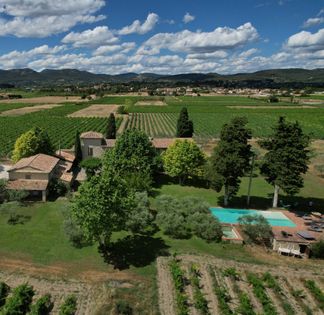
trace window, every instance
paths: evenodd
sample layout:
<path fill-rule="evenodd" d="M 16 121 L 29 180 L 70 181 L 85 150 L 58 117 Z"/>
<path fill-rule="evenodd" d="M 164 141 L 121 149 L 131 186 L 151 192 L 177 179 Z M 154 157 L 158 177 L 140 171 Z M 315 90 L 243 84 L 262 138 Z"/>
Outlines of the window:
<path fill-rule="evenodd" d="M 94 148 L 90 147 L 88 149 L 88 156 L 93 156 L 93 149 Z"/>
<path fill-rule="evenodd" d="M 31 179 L 31 175 L 27 174 L 29 175 L 25 175 L 25 179 Z"/>

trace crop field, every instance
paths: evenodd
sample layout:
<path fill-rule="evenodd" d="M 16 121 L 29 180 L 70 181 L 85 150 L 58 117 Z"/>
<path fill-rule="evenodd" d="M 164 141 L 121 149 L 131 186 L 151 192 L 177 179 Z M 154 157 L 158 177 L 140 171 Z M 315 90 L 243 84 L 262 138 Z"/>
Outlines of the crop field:
<path fill-rule="evenodd" d="M 260 265 L 251 265 L 200 256 L 186 256 L 175 258 L 160 257 L 157 262 L 158 270 L 159 303 L 161 315 L 184 315 L 188 314 L 201 315 L 238 315 L 255 315 L 259 314 L 270 315 L 291 315 L 298 314 L 318 315 L 323 314 L 324 309 L 323 274 L 321 270 L 314 272 L 284 267 L 268 267 Z"/>
<path fill-rule="evenodd" d="M 239 116 L 244 116 L 248 118 L 248 126 L 253 130 L 253 137 L 260 137 L 269 135 L 271 132 L 271 128 L 276 122 L 280 116 L 284 116 L 291 121 L 299 121 L 305 131 L 310 134 L 312 138 L 319 139 L 324 139 L 324 106 L 320 105 L 305 106 L 288 103 L 272 103 L 269 105 L 263 100 L 252 99 L 245 97 L 223 96 L 215 97 L 166 97 L 165 100 L 168 106 L 137 106 L 129 105 L 127 108 L 130 113 L 130 120 L 127 128 L 137 128 L 143 130 L 153 137 L 171 137 L 175 135 L 176 123 L 179 111 L 185 106 L 188 108 L 189 114 L 194 123 L 195 137 L 208 138 L 217 138 L 223 125 L 233 118 Z"/>
<path fill-rule="evenodd" d="M 46 129 L 55 147 L 68 148 L 73 147 L 76 131 L 82 132 L 91 130 L 99 132 L 104 132 L 107 122 L 107 118 L 71 118 L 66 116 L 71 113 L 77 111 L 90 105 L 70 104 L 50 109 L 15 117 L 0 117 L 0 156 L 2 157 L 8 155 L 13 149 L 14 144 L 17 138 L 23 133 L 36 126 Z M 117 121 L 117 128 L 121 121 L 119 118 Z"/>

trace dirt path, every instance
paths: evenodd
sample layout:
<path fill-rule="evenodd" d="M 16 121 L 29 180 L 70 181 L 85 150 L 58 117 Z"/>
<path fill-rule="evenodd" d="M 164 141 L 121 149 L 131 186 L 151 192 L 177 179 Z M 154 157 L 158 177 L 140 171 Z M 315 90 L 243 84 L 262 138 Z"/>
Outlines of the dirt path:
<path fill-rule="evenodd" d="M 196 308 L 194 304 L 194 295 L 193 286 L 189 285 L 187 285 L 185 291 L 188 297 L 189 310 L 189 314 L 192 315 L 200 315 Z M 186 264 L 185 267 L 184 272 L 185 270 L 185 277 L 190 280 L 190 270 L 189 272 L 190 265 Z"/>
<path fill-rule="evenodd" d="M 253 293 L 252 288 L 244 278 L 242 276 L 242 280 L 237 283 L 241 291 L 247 294 L 251 302 L 255 309 L 255 312 L 258 314 L 262 314 L 263 312 L 263 308 L 261 304 L 258 300 Z"/>
<path fill-rule="evenodd" d="M 170 272 L 168 263 L 168 259 L 160 256 L 157 260 L 157 283 L 159 290 L 159 306 L 161 315 L 176 315 L 175 309 L 176 309 L 174 298 L 174 290 Z"/>
<path fill-rule="evenodd" d="M 5 111 L 0 114 L 0 116 L 19 116 L 31 113 L 37 112 L 62 106 L 63 105 L 57 104 L 46 104 L 44 105 L 28 106 L 21 108 L 13 109 Z"/>
<path fill-rule="evenodd" d="M 281 305 L 281 303 L 279 299 L 278 299 L 276 295 L 273 291 L 272 289 L 266 288 L 266 292 L 270 299 L 273 303 L 274 306 L 276 310 L 279 315 L 284 315 L 286 314 Z"/>
<path fill-rule="evenodd" d="M 215 315 L 219 314 L 218 307 L 217 299 L 215 293 L 214 295 L 214 290 L 213 286 L 212 281 L 209 274 L 207 265 L 203 265 L 200 269 L 201 275 L 201 282 L 203 286 L 202 289 L 208 302 L 209 310 L 210 310 L 210 314 L 215 314 Z"/>
<path fill-rule="evenodd" d="M 284 293 L 284 299 L 286 299 L 290 301 L 290 303 L 295 311 L 296 313 L 296 315 L 304 315 L 304 312 L 300 305 L 292 295 L 285 281 L 281 278 L 277 279 L 277 280 L 279 284 L 283 289 Z"/>

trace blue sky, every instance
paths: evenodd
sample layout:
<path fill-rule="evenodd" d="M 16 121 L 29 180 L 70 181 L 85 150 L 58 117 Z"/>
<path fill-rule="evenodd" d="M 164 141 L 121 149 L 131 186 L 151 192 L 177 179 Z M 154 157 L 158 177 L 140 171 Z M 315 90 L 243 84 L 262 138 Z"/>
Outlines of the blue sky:
<path fill-rule="evenodd" d="M 52 69 L 73 68 L 99 73 L 152 72 L 167 74 L 195 72 L 210 72 L 227 73 L 248 72 L 272 68 L 302 67 L 310 69 L 324 67 L 324 0 L 177 0 L 131 0 L 0 0 L 0 68 L 8 69 L 28 67 L 38 71 L 48 68 Z"/>

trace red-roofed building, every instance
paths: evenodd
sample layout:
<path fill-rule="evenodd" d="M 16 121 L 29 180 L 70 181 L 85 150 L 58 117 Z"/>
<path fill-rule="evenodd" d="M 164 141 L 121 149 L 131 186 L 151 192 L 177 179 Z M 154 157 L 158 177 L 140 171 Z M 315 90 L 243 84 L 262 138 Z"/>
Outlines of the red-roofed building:
<path fill-rule="evenodd" d="M 12 190 L 21 190 L 28 191 L 30 194 L 35 195 L 42 194 L 42 200 L 46 201 L 49 182 L 54 178 L 62 180 L 70 184 L 74 176 L 70 172 L 73 163 L 59 158 L 43 154 L 38 154 L 20 160 L 8 170 L 9 178 L 7 185 L 7 189 Z"/>

